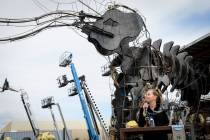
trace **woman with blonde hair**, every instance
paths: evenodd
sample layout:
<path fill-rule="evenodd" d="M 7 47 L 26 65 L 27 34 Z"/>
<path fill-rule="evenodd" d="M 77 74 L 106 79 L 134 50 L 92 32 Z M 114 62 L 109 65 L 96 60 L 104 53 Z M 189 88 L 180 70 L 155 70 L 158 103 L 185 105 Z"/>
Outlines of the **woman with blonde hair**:
<path fill-rule="evenodd" d="M 161 109 L 162 98 L 162 94 L 159 89 L 151 88 L 147 90 L 146 90 L 143 98 L 139 105 L 140 107 L 140 109 L 137 121 L 139 126 L 142 127 L 146 127 L 159 126 L 168 125 L 169 123 L 168 117 L 167 117 L 166 113 L 162 110 Z M 166 140 L 168 139 L 167 134 L 145 134 L 143 137 L 144 140 L 153 140 L 151 139 L 160 140 Z"/>

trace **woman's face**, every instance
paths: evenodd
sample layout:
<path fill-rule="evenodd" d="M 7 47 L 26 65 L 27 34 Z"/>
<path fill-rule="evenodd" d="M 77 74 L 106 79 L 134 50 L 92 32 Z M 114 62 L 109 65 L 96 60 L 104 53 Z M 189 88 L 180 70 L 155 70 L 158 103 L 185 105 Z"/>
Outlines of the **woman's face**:
<path fill-rule="evenodd" d="M 158 96 L 154 95 L 153 91 L 154 92 L 153 90 L 149 90 L 145 93 L 144 97 L 146 102 L 150 103 L 151 102 L 156 101 L 157 97 Z"/>

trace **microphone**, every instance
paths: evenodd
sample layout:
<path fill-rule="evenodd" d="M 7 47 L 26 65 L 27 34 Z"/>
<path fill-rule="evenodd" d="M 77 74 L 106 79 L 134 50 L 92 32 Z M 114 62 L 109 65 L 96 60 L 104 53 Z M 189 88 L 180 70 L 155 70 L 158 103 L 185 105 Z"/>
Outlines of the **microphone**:
<path fill-rule="evenodd" d="M 148 106 L 144 106 L 143 104 L 143 116 L 146 117 L 148 113 L 148 112 L 147 109 L 148 111 Z M 147 102 L 144 103 L 149 104 Z"/>

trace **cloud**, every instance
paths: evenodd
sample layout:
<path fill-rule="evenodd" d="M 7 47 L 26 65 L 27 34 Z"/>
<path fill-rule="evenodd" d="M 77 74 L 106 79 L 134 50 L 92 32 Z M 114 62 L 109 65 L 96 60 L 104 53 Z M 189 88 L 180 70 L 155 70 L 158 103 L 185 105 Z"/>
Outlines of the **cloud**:
<path fill-rule="evenodd" d="M 68 97 L 67 88 L 61 89 L 58 88 L 56 78 L 61 75 L 66 74 L 69 79 L 72 79 L 71 74 L 69 68 L 62 68 L 58 66 L 59 62 L 59 57 L 65 50 L 69 51 L 73 53 L 73 61 L 75 64 L 78 74 L 79 75 L 86 75 L 87 82 L 89 87 L 97 102 L 103 106 L 108 106 L 105 104 L 109 104 L 109 98 L 110 94 L 109 92 L 108 85 L 101 76 L 100 68 L 106 61 L 102 56 L 98 54 L 94 47 L 84 39 L 74 33 L 66 28 L 60 28 L 62 29 L 49 30 L 42 33 L 29 39 L 16 42 L 9 44 L 1 45 L 0 50 L 1 55 L 0 56 L 1 71 L 0 74 L 0 84 L 3 84 L 5 76 L 7 77 L 11 85 L 17 89 L 22 88 L 27 91 L 37 120 L 52 120 L 48 110 L 41 110 L 41 99 L 42 99 L 48 96 L 55 96 L 56 101 L 60 103 L 63 111 L 63 113 L 67 120 L 72 119 L 83 119 L 83 115 L 80 103 L 78 97 L 70 98 Z M 25 112 L 23 111 L 18 114 L 17 120 L 24 116 Z M 8 108 L 22 108 L 22 106 L 16 106 L 15 104 L 11 104 Z M 6 113 L 0 115 L 2 121 L 4 120 Z M 5 98 L 4 101 L 8 102 L 12 99 L 8 98 Z M 16 113 L 20 111 L 16 110 L 12 110 Z M 16 120 L 14 116 L 11 120 Z M 2 102 L 0 106 L 3 106 Z M 76 112 L 78 113 L 71 113 Z"/>
<path fill-rule="evenodd" d="M 1 92 L 0 103 L 1 103 L 0 106 L 1 106 L 0 113 L 0 124 L 5 124 L 6 123 L 15 119 L 22 119 L 26 117 L 25 113 L 24 112 L 23 106 L 21 102 L 21 99 L 19 95 L 15 93 L 5 92 L 5 94 L 2 94 Z M 19 115 L 19 114 L 23 114 L 24 115 Z M 0 126 L 1 129 L 1 125 Z"/>
<path fill-rule="evenodd" d="M 210 7 L 209 1 L 197 1 L 199 0 L 193 1 L 194 2 L 188 0 L 186 1 L 167 1 L 161 0 L 154 4 L 154 1 L 147 1 L 147 6 L 144 8 L 145 10 L 143 14 L 145 13 L 147 19 L 146 23 L 151 35 L 152 39 L 154 40 L 159 38 L 163 38 L 163 42 L 174 41 L 176 45 L 177 44 L 181 45 L 182 46 L 187 44 L 198 38 L 203 35 L 208 33 L 210 31 L 208 21 L 209 23 L 209 17 L 208 15 Z M 149 5 L 153 5 L 150 8 Z"/>
<path fill-rule="evenodd" d="M 209 11 L 201 13 L 195 13 L 187 16 L 183 18 L 177 22 L 178 26 L 182 26 L 190 28 L 202 28 L 200 29 L 207 27 L 205 26 L 209 26 L 210 22 L 210 8 Z"/>

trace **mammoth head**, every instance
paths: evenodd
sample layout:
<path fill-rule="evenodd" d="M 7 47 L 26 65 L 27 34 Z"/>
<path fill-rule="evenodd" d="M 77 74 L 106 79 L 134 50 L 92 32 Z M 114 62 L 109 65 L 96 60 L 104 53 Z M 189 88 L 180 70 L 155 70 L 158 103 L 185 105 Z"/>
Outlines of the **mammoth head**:
<path fill-rule="evenodd" d="M 119 49 L 121 45 L 127 44 L 132 41 L 135 40 L 142 30 L 144 26 L 144 22 L 140 15 L 138 13 L 134 12 L 126 13 L 121 11 L 117 9 L 113 9 L 106 11 L 104 15 L 101 16 L 103 17 L 92 24 L 90 28 L 88 34 L 88 40 L 93 43 L 98 51 L 103 55 L 110 55 L 114 53 Z"/>

